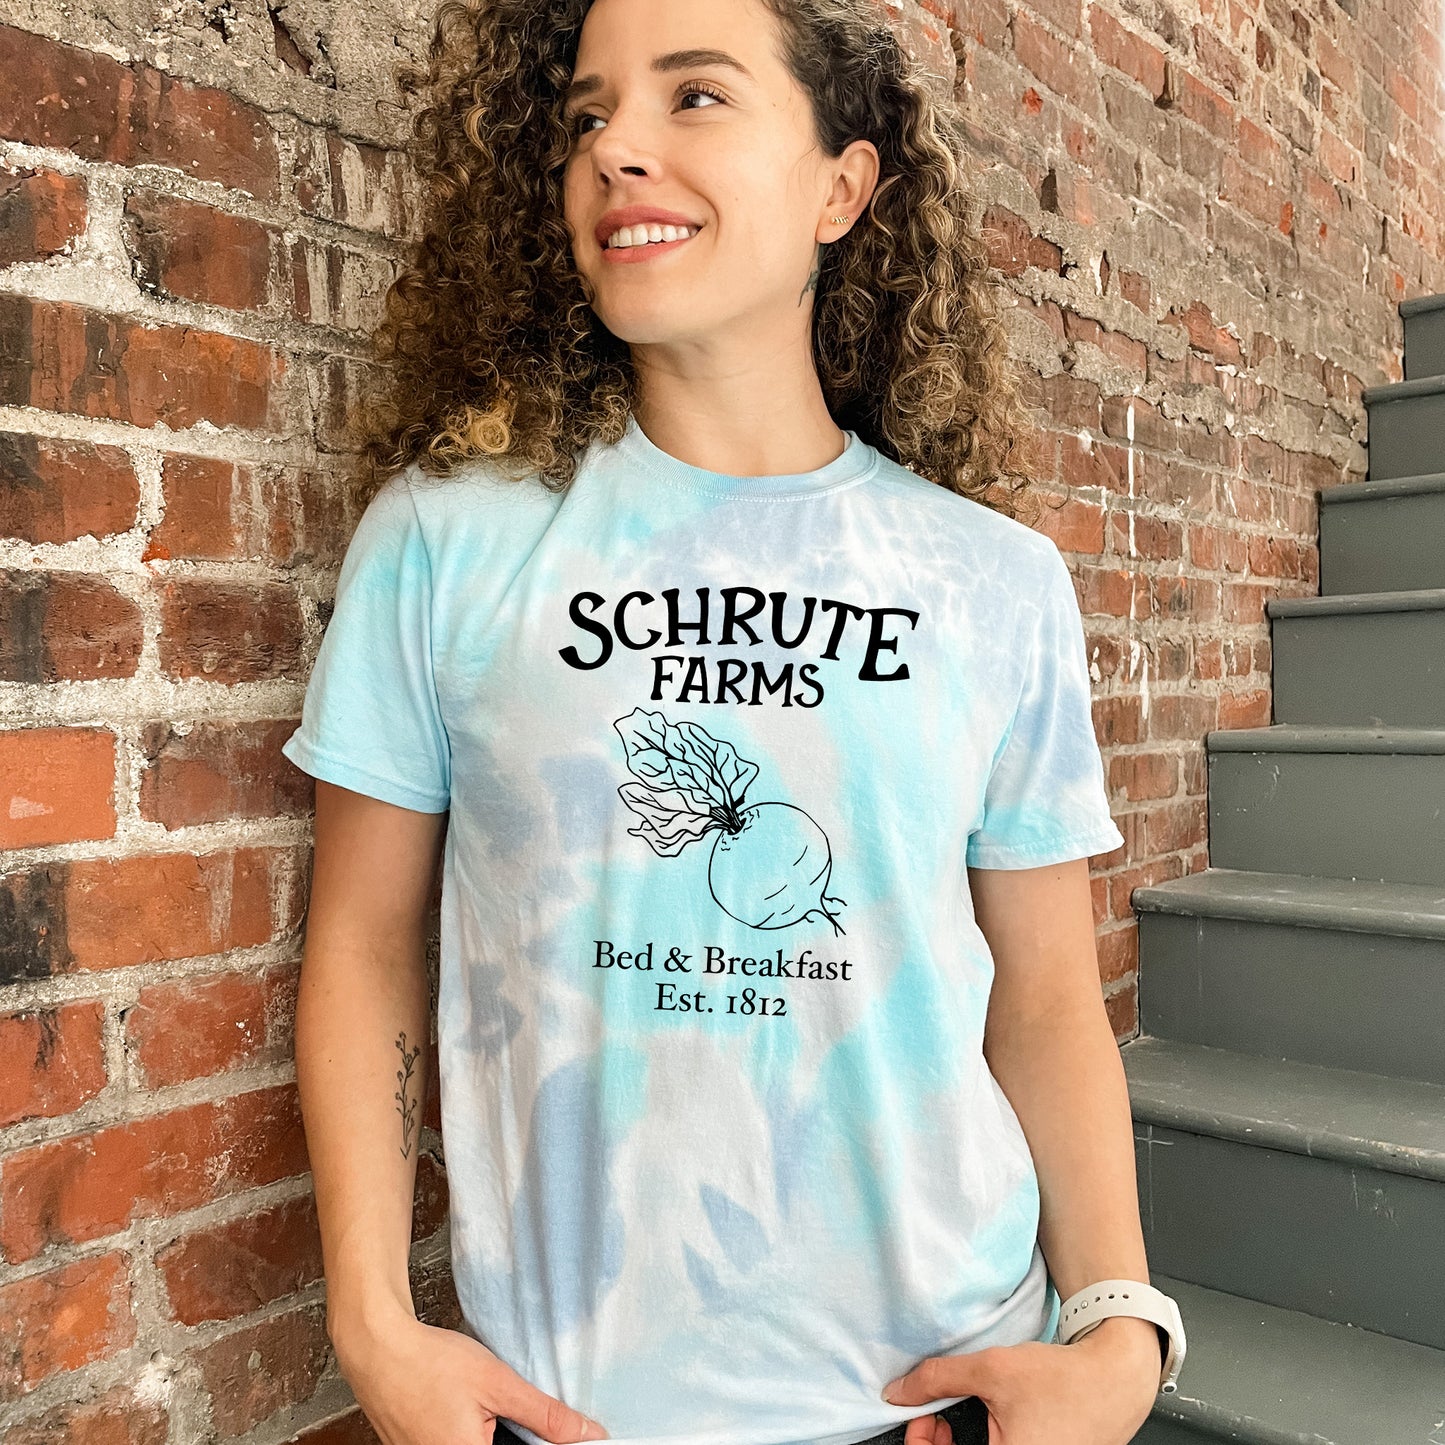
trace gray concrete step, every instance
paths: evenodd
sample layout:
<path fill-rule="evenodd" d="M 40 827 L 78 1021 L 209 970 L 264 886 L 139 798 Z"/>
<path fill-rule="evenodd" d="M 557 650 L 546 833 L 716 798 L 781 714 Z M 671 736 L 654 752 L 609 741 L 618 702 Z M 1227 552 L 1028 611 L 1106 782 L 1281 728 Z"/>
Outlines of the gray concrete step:
<path fill-rule="evenodd" d="M 1134 1121 L 1140 1204 L 1151 1271 L 1445 1350 L 1445 1087 L 1142 1036 L 1122 1047 Z"/>
<path fill-rule="evenodd" d="M 1427 475 L 1350 483 L 1318 489 L 1319 517 L 1320 593 L 1324 596 L 1445 587 L 1445 470 Z"/>
<path fill-rule="evenodd" d="M 1252 1054 L 1445 1084 L 1445 887 L 1347 880 L 1211 867 L 1179 879 L 1133 890 L 1141 960 L 1139 987 L 1140 1029 L 1147 1035 Z"/>
<path fill-rule="evenodd" d="M 1445 373 L 1445 295 L 1429 295 L 1405 299 L 1398 305 L 1404 328 L 1403 365 L 1405 379 L 1411 380 Z"/>
<path fill-rule="evenodd" d="M 1151 1270 L 1151 1282 L 1178 1301 L 1188 1344 L 1177 1393 L 1159 1395 L 1151 1416 L 1134 1438 L 1135 1445 L 1198 1445 L 1202 1440 L 1240 1442 L 1244 1445 L 1439 1445 L 1445 1438 L 1445 1352 L 1211 1289 Z"/>
<path fill-rule="evenodd" d="M 1445 729 L 1336 727 L 1280 724 L 1271 727 L 1212 731 L 1206 735 L 1210 864 L 1225 868 L 1434 885 L 1445 882 Z"/>
<path fill-rule="evenodd" d="M 1366 387 L 1360 394 L 1368 412 L 1369 475 L 1372 479 L 1416 476 L 1440 470 L 1445 450 L 1445 375 L 1435 374 L 1412 380 Z"/>
<path fill-rule="evenodd" d="M 1265 605 L 1271 621 L 1273 669 L 1273 719 L 1274 723 L 1351 726 L 1445 727 L 1445 587 L 1430 589 L 1271 599 Z"/>

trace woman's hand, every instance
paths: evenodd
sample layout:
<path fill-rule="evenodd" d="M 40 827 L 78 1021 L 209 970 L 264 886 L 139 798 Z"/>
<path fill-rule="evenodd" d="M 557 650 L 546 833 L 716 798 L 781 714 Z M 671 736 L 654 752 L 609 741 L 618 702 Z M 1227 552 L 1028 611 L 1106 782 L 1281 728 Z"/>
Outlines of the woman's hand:
<path fill-rule="evenodd" d="M 893 1404 L 914 1405 L 956 1396 L 979 1396 L 988 1408 L 988 1445 L 1128 1445 L 1150 1413 L 1159 1388 L 1162 1361 L 1159 1331 L 1151 1321 L 1134 1317 L 1110 1317 L 1071 1344 L 1031 1342 L 926 1358 L 884 1390 L 884 1397 Z M 933 1413 L 909 1420 L 905 1436 L 906 1445 L 952 1445 L 952 1429 L 945 1418 Z"/>
<path fill-rule="evenodd" d="M 399 1308 L 381 1324 L 338 1328 L 331 1334 L 339 1366 L 368 1420 L 385 1445 L 492 1445 L 498 1416 L 519 1424 L 550 1442 L 573 1442 L 608 1438 L 600 1425 L 531 1384 L 470 1335 L 425 1324 Z"/>

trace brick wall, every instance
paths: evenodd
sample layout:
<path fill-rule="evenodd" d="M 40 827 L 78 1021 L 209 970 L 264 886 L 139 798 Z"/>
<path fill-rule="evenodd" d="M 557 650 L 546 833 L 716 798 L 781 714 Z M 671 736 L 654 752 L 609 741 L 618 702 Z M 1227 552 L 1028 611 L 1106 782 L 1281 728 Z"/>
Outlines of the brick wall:
<path fill-rule="evenodd" d="M 191 0 L 169 7 L 5 0 L 0 34 L 0 864 L 0 1442 L 368 1439 L 327 1351 L 316 1228 L 291 1064 L 291 1018 L 309 861 L 309 784 L 283 758 L 356 509 L 345 427 L 377 304 L 414 221 L 390 66 L 419 52 L 427 19 L 392 6 Z M 1115 3 L 1107 9 L 1054 0 L 921 9 L 906 0 L 889 13 L 943 81 L 966 88 L 987 173 L 984 222 L 1019 299 L 1012 326 L 1049 439 L 1044 486 L 1065 504 L 1044 523 L 1072 562 L 1083 604 L 1113 807 L 1129 845 L 1094 868 L 1103 984 L 1120 1038 L 1136 1027 L 1131 888 L 1205 866 L 1204 733 L 1269 721 L 1267 596 L 1317 591 L 1315 488 L 1364 472 L 1362 386 L 1400 378 L 1398 300 L 1444 288 L 1440 16 L 1435 6 Z M 427 1318 L 452 1322 L 434 1093 L 417 1203 L 415 1287 Z"/>

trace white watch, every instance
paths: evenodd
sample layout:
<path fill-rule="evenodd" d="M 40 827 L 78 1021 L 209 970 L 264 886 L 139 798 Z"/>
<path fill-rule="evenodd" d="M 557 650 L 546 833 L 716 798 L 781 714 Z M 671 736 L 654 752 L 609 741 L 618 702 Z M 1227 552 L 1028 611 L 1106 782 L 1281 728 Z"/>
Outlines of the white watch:
<path fill-rule="evenodd" d="M 1186 1343 L 1182 1318 L 1176 1301 L 1153 1286 L 1139 1281 L 1120 1279 L 1098 1281 L 1062 1301 L 1055 1342 L 1065 1345 L 1083 1336 L 1111 1316 L 1135 1316 L 1148 1319 L 1167 1334 L 1169 1343 L 1163 1358 L 1160 1391 L 1171 1393 L 1177 1391 L 1177 1380 L 1186 1353 Z"/>

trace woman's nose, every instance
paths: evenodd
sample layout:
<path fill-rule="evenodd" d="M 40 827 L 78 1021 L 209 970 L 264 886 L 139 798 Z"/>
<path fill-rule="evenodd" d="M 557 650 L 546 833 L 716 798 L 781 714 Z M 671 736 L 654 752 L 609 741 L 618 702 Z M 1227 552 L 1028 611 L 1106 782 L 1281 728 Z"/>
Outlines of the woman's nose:
<path fill-rule="evenodd" d="M 599 170 L 643 174 L 657 163 L 657 140 L 652 123 L 637 108 L 618 107 L 595 134 L 590 149 L 593 161 Z"/>

